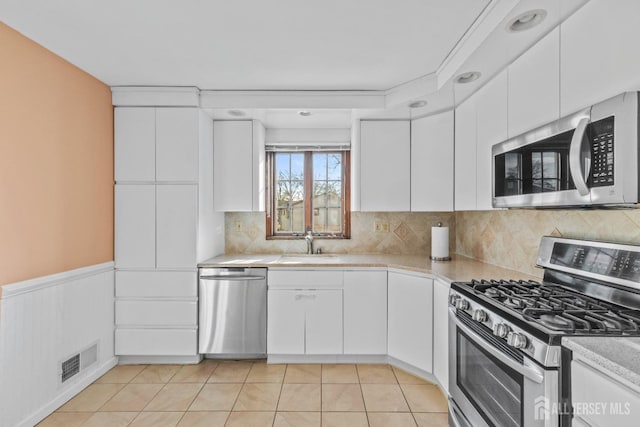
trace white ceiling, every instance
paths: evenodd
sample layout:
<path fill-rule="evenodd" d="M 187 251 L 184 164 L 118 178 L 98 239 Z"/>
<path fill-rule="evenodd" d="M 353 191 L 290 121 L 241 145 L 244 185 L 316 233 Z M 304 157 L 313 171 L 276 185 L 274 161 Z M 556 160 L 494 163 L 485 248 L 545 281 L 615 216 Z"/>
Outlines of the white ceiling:
<path fill-rule="evenodd" d="M 109 85 L 197 86 L 201 89 L 292 90 L 384 90 L 434 72 L 488 4 L 488 0 L 228 0 L 1 0 L 0 5 L 1 20 Z"/>

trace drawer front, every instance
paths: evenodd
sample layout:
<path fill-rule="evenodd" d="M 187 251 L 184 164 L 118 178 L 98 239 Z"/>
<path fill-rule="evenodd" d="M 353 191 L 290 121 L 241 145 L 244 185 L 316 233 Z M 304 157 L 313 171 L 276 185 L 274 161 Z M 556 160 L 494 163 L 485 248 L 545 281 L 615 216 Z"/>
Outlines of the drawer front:
<path fill-rule="evenodd" d="M 118 300 L 115 305 L 115 313 L 116 325 L 155 326 L 197 326 L 197 301 L 126 301 Z"/>
<path fill-rule="evenodd" d="M 197 273 L 193 272 L 153 271 L 154 272 L 122 271 L 116 271 L 116 297 L 197 297 Z"/>
<path fill-rule="evenodd" d="M 297 289 L 319 289 L 323 288 L 332 289 L 341 289 L 343 286 L 343 271 L 339 270 L 274 270 L 270 269 L 268 272 L 268 286 L 272 288 Z"/>
<path fill-rule="evenodd" d="M 197 354 L 197 329 L 117 329 L 115 333 L 115 355 L 144 356 L 188 356 Z"/>

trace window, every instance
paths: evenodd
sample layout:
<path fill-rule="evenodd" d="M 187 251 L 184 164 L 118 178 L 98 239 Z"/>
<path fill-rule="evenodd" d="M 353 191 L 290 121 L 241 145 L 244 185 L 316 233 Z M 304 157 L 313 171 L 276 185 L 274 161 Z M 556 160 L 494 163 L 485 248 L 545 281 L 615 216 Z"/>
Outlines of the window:
<path fill-rule="evenodd" d="M 311 230 L 314 234 L 327 237 L 348 238 L 350 233 L 349 168 L 349 151 L 277 151 L 267 153 L 268 186 L 267 199 L 267 238 L 290 238 L 302 235 Z"/>

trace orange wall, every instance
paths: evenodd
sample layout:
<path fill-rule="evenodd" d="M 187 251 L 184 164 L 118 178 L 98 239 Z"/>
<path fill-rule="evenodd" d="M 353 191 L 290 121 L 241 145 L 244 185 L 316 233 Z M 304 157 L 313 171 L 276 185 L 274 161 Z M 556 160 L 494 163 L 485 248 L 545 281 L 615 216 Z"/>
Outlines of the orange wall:
<path fill-rule="evenodd" d="M 0 285 L 113 260 L 113 110 L 109 87 L 86 73 L 0 22 Z"/>

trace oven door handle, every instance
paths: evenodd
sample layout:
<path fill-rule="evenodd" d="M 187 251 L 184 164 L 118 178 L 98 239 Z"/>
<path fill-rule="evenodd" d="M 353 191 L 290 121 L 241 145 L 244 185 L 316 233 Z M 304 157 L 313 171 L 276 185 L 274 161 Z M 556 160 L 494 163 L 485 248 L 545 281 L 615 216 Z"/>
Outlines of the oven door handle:
<path fill-rule="evenodd" d="M 491 353 L 498 360 L 524 376 L 538 384 L 542 384 L 544 380 L 543 374 L 533 368 L 521 364 L 505 355 L 467 326 L 462 323 L 452 314 L 452 316 L 455 322 L 456 326 L 462 330 L 477 342 L 482 344 L 484 349 Z"/>
<path fill-rule="evenodd" d="M 569 166 L 570 174 L 573 180 L 579 195 L 584 196 L 588 195 L 590 191 L 587 185 L 586 181 L 589 175 L 590 164 L 582 165 L 582 143 L 589 121 L 589 117 L 582 117 L 579 121 L 574 132 L 570 145 L 569 158 Z"/>

